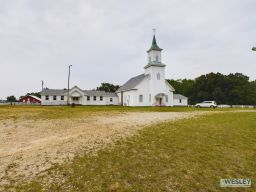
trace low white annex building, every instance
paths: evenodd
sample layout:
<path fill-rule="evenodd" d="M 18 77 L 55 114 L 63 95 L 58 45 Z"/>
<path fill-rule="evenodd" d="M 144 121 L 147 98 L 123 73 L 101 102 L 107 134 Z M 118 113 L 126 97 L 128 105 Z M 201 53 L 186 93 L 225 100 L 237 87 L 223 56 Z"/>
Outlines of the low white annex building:
<path fill-rule="evenodd" d="M 71 104 L 82 105 L 118 105 L 118 98 L 116 94 L 117 93 L 112 93 L 103 91 L 85 90 L 83 90 L 76 86 L 70 89 L 70 90 L 68 95 L 68 90 L 66 89 L 44 89 L 41 93 L 42 105 L 67 105 L 67 100 L 69 94 L 69 103 Z"/>
<path fill-rule="evenodd" d="M 165 69 L 166 65 L 161 62 L 161 53 L 162 49 L 157 45 L 156 39 L 154 34 L 151 48 L 147 51 L 148 55 L 148 62 L 144 69 L 144 73 L 134 77 L 130 79 L 114 93 L 112 93 L 101 91 L 87 90 L 83 90 L 76 86 L 69 90 L 69 94 L 67 89 L 45 89 L 41 92 L 42 100 L 42 105 L 67 105 L 68 95 L 69 95 L 69 103 L 72 103 L 82 105 L 112 105 L 135 106 L 183 106 L 187 105 L 187 98 L 179 94 L 179 98 L 182 96 L 181 100 L 177 100 L 177 97 L 174 98 L 174 89 L 168 82 L 165 78 Z"/>
<path fill-rule="evenodd" d="M 188 98 L 180 94 L 174 94 L 173 96 L 174 102 L 174 106 L 188 106 Z"/>

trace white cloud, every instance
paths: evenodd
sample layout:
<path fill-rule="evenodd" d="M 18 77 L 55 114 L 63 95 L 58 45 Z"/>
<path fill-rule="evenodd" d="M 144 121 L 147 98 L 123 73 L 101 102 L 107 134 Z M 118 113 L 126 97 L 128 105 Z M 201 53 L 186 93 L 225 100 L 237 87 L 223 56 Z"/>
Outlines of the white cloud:
<path fill-rule="evenodd" d="M 254 9 L 256 5 L 255 0 L 218 0 L 214 1 L 194 0 L 189 1 L 181 0 L 164 0 L 124 1 L 116 0 L 102 1 L 96 0 L 92 1 L 50 0 L 35 1 L 31 0 L 9 0 L 0 2 L 0 99 L 12 94 L 18 96 L 25 93 L 40 90 L 40 81 L 43 79 L 49 88 L 65 88 L 67 83 L 67 65 L 73 64 L 71 80 L 72 85 L 76 84 L 85 89 L 94 88 L 102 82 L 110 82 L 122 85 L 128 78 L 143 72 L 143 67 L 146 63 L 146 50 L 150 47 L 153 26 L 157 28 L 157 40 L 160 47 L 164 49 L 163 54 L 163 62 L 167 64 L 167 77 L 172 78 L 192 78 L 211 71 L 224 73 L 241 72 L 255 79 L 256 64 L 256 54 L 250 51 L 256 40 L 255 33 L 256 13 Z"/>

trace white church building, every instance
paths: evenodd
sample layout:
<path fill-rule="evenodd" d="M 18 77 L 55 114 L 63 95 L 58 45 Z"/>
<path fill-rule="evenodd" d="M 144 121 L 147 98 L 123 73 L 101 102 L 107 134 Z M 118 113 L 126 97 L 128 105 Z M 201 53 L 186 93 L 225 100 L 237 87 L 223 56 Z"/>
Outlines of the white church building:
<path fill-rule="evenodd" d="M 42 105 L 66 105 L 69 97 L 69 103 L 72 103 L 80 105 L 112 105 L 135 106 L 186 106 L 188 103 L 188 99 L 183 96 L 178 94 L 174 94 L 174 89 L 168 82 L 165 78 L 165 71 L 166 65 L 162 63 L 161 58 L 161 53 L 162 49 L 157 45 L 156 39 L 154 34 L 151 48 L 147 51 L 148 55 L 148 60 L 147 64 L 144 68 L 144 73 L 134 77 L 130 79 L 123 85 L 114 93 L 106 92 L 102 91 L 88 90 L 83 90 L 76 86 L 70 89 L 69 92 L 65 89 L 44 89 L 41 93 Z"/>

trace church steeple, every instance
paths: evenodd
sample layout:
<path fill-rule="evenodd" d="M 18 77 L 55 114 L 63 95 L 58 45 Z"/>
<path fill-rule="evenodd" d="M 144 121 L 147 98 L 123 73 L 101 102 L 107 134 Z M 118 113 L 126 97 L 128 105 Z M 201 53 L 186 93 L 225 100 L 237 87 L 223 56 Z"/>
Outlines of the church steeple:
<path fill-rule="evenodd" d="M 160 48 L 157 44 L 156 38 L 155 35 L 155 29 L 153 29 L 154 33 L 151 47 L 150 48 L 147 52 L 148 54 L 148 65 L 146 67 L 150 66 L 151 65 L 163 66 L 163 64 L 161 62 L 161 51 L 164 50 Z"/>
<path fill-rule="evenodd" d="M 153 50 L 157 51 L 161 51 L 164 49 L 162 49 L 158 46 L 156 41 L 155 34 L 154 34 L 151 47 L 150 48 L 147 52 L 149 53 L 149 52 Z"/>

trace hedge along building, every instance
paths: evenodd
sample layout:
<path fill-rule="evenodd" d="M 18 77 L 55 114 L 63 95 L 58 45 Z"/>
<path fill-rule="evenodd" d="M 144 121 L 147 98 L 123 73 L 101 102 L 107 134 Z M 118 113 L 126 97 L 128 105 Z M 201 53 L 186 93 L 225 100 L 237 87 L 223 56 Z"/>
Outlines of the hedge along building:
<path fill-rule="evenodd" d="M 144 69 L 144 73 L 134 77 L 129 80 L 114 93 L 105 92 L 103 91 L 83 90 L 76 86 L 70 89 L 69 96 L 69 103 L 72 103 L 82 105 L 113 105 L 136 106 L 174 106 L 174 94 L 173 96 L 174 89 L 168 82 L 165 78 L 165 69 L 166 65 L 161 62 L 161 53 L 162 49 L 157 45 L 156 39 L 154 34 L 151 48 L 147 51 L 148 55 L 148 62 Z M 42 98 L 42 105 L 66 105 L 67 103 L 68 91 L 65 89 L 60 90 L 52 89 L 45 89 L 41 92 Z"/>

